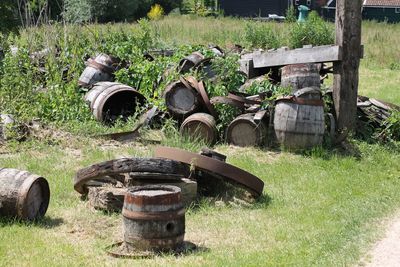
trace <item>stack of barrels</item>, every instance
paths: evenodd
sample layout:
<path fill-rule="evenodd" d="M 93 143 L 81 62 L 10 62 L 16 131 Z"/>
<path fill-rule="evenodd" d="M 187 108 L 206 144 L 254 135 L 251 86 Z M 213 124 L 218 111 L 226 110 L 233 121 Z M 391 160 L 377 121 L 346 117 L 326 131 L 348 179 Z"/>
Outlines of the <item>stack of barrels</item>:
<path fill-rule="evenodd" d="M 274 127 L 277 140 L 283 146 L 290 149 L 305 149 L 322 144 L 325 129 L 324 112 L 324 106 L 320 89 L 320 84 L 319 65 L 315 64 L 297 64 L 283 67 L 282 72 L 282 80 L 281 85 L 284 87 L 292 87 L 292 97 L 284 97 L 277 100 L 274 115 Z"/>
<path fill-rule="evenodd" d="M 136 89 L 124 84 L 114 82 L 114 73 L 120 63 L 119 59 L 113 57 L 105 54 L 99 54 L 94 58 L 90 58 L 86 63 L 87 66 L 80 77 L 78 82 L 81 87 L 89 88 L 91 90 L 85 95 L 85 100 L 88 104 L 96 120 L 107 123 L 111 123 L 118 119 L 125 119 L 135 113 L 138 106 L 145 104 L 145 97 L 136 90 Z"/>

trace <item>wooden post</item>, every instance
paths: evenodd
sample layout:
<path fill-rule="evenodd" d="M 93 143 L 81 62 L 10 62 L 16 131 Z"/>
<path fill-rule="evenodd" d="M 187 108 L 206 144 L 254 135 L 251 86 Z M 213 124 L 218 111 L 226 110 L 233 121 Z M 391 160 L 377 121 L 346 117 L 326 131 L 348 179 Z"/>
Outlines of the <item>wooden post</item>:
<path fill-rule="evenodd" d="M 357 108 L 357 100 L 359 76 L 358 70 L 361 56 L 362 55 L 361 40 L 362 6 L 362 0 L 337 0 L 336 13 L 336 45 L 342 46 L 342 61 L 334 62 L 334 75 L 333 92 L 335 109 L 337 121 L 337 127 L 339 136 L 346 136 L 348 132 L 353 130 L 355 127 Z"/>

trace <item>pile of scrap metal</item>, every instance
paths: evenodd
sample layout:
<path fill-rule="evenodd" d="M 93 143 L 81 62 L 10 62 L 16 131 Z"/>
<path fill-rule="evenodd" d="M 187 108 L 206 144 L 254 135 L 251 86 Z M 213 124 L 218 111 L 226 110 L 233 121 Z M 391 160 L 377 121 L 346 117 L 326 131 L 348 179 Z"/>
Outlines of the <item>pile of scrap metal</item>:
<path fill-rule="evenodd" d="M 95 164 L 79 170 L 74 178 L 74 189 L 83 196 L 88 198 L 90 205 L 97 209 L 109 211 L 121 211 L 123 206 L 124 197 L 129 187 L 135 186 L 152 185 L 172 185 L 181 188 L 183 203 L 187 206 L 196 201 L 198 197 L 198 192 L 204 192 L 203 185 L 207 185 L 210 180 L 215 180 L 227 182 L 239 188 L 245 189 L 238 191 L 247 192 L 246 197 L 250 197 L 254 199 L 258 198 L 263 192 L 264 183 L 257 177 L 241 169 L 231 165 L 225 162 L 225 156 L 205 148 L 198 154 L 179 149 L 166 147 L 156 147 L 154 158 L 122 158 Z M 225 193 L 219 188 L 219 194 L 223 195 Z"/>

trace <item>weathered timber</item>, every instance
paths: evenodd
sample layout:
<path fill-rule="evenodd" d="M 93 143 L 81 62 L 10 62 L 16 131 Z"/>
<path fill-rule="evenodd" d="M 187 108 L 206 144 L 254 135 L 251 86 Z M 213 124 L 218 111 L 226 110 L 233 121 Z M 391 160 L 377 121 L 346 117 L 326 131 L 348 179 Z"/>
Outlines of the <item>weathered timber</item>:
<path fill-rule="evenodd" d="M 118 188 L 112 187 L 106 186 L 108 187 L 89 187 L 88 196 L 88 201 L 90 206 L 96 209 L 112 212 L 121 212 L 123 205 L 125 195 L 127 191 L 127 188 Z"/>
<path fill-rule="evenodd" d="M 137 172 L 150 172 L 172 174 L 183 174 L 186 178 L 189 174 L 189 167 L 177 161 L 158 158 L 123 158 L 104 162 L 92 165 L 83 169 L 79 170 L 74 178 L 74 189 L 81 194 L 87 194 L 87 188 L 86 184 L 90 181 L 107 176 L 112 176 L 118 174 Z"/>
<path fill-rule="evenodd" d="M 361 44 L 362 0 L 337 0 L 336 13 L 336 39 L 335 44 L 342 48 L 342 57 L 341 61 L 334 62 L 334 71 L 333 94 L 334 103 L 337 122 L 338 140 L 342 134 L 346 136 L 348 132 L 354 129 L 355 125 L 357 109 L 357 99 L 359 76 L 359 67 L 362 50 Z"/>
<path fill-rule="evenodd" d="M 282 68 L 281 86 L 286 87 L 292 87 L 292 93 L 298 92 L 297 91 L 307 87 L 313 87 L 320 88 L 320 73 L 319 75 L 320 65 L 318 64 L 308 63 L 306 64 L 300 64 L 288 65 Z"/>
<path fill-rule="evenodd" d="M 122 213 L 123 217 L 123 228 L 124 242 L 139 250 L 167 251 L 175 249 L 184 241 L 185 227 L 185 210 L 181 198 L 181 190 L 177 187 L 173 186 L 155 185 L 149 185 L 147 186 L 139 186 L 130 188 L 125 197 Z"/>
<path fill-rule="evenodd" d="M 50 197 L 50 191 L 48 183 L 45 178 L 32 174 L 28 172 L 14 169 L 8 169 L 0 169 L 0 216 L 13 217 L 26 220 L 33 220 L 38 219 L 44 216 L 48 208 Z"/>
<path fill-rule="evenodd" d="M 197 197 L 197 182 L 186 178 L 183 178 L 177 181 L 165 179 L 159 180 L 151 180 L 153 179 L 145 180 L 139 180 L 133 179 L 131 180 L 129 185 L 132 186 L 156 185 L 162 185 L 175 186 L 180 188 L 181 190 L 181 195 L 183 204 L 187 207 L 195 201 Z"/>
<path fill-rule="evenodd" d="M 326 46 L 308 47 L 291 50 L 281 49 L 265 52 L 257 51 L 252 53 L 251 56 L 247 56 L 245 59 L 251 58 L 253 62 L 253 67 L 257 69 L 258 68 L 274 67 L 294 64 L 313 63 L 334 62 L 342 60 L 342 54 L 340 46 L 328 45 Z"/>

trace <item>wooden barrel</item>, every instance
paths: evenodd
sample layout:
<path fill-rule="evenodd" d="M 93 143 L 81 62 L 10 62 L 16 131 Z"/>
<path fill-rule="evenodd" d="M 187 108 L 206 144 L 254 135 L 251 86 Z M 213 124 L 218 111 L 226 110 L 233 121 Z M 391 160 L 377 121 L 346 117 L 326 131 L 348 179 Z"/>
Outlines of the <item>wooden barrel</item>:
<path fill-rule="evenodd" d="M 288 65 L 282 68 L 282 72 L 281 85 L 284 87 L 292 87 L 293 93 L 301 89 L 308 87 L 315 87 L 320 88 L 320 83 L 319 64 L 296 64 L 292 65 Z"/>
<path fill-rule="evenodd" d="M 44 216 L 48 208 L 50 197 L 50 191 L 48 183 L 45 178 L 30 173 L 26 171 L 5 168 L 0 170 L 0 216 L 11 217 L 27 220 L 33 220 L 38 219 Z"/>
<path fill-rule="evenodd" d="M 250 146 L 260 146 L 266 143 L 267 139 L 268 126 L 263 120 L 259 121 L 254 120 L 255 113 L 250 113 L 241 115 L 234 119 L 229 125 L 226 131 L 226 138 L 227 142 L 234 145 L 243 147 Z"/>
<path fill-rule="evenodd" d="M 179 66 L 180 73 L 185 73 L 189 71 L 192 68 L 197 65 L 203 60 L 206 58 L 200 53 L 198 52 L 193 52 L 192 54 L 186 57 L 180 61 Z"/>
<path fill-rule="evenodd" d="M 181 192 L 180 188 L 174 186 L 156 185 L 148 185 L 146 186 L 137 186 L 130 188 L 125 196 L 123 210 L 122 209 L 124 233 L 124 242 L 129 245 L 141 250 L 149 250 L 164 251 L 177 248 L 184 240 L 185 228 L 185 210 L 181 198 Z"/>
<path fill-rule="evenodd" d="M 185 134 L 189 136 L 194 139 L 198 138 L 205 141 L 208 144 L 213 144 L 217 141 L 218 131 L 216 127 L 216 123 L 214 117 L 209 114 L 205 113 L 195 113 L 187 118 L 182 124 L 180 128 L 181 134 Z"/>
<path fill-rule="evenodd" d="M 85 100 L 89 105 L 94 116 L 98 121 L 107 122 L 112 122 L 119 118 L 125 119 L 135 114 L 137 106 L 144 104 L 145 100 L 144 96 L 140 94 L 137 90 L 129 86 L 120 83 L 110 82 L 100 82 L 95 84 L 93 88 L 85 95 Z"/>
<path fill-rule="evenodd" d="M 189 88 L 179 81 L 177 81 L 167 86 L 164 92 L 164 96 L 167 108 L 170 114 L 175 118 L 181 119 L 186 117 L 198 111 L 201 107 L 201 98 L 198 92 L 194 88 Z"/>
<path fill-rule="evenodd" d="M 89 87 L 94 84 L 98 82 L 105 81 L 113 81 L 114 77 L 112 76 L 116 69 L 116 65 L 118 64 L 119 60 L 111 56 L 104 54 L 99 54 L 94 59 L 90 58 L 86 63 L 87 66 L 81 75 L 78 81 L 78 84 L 83 87 Z"/>
<path fill-rule="evenodd" d="M 298 99 L 296 100 L 282 99 L 277 101 L 274 117 L 274 128 L 277 140 L 282 146 L 292 149 L 305 149 L 322 144 L 325 129 L 323 104 L 322 100 L 316 100 Z"/>

